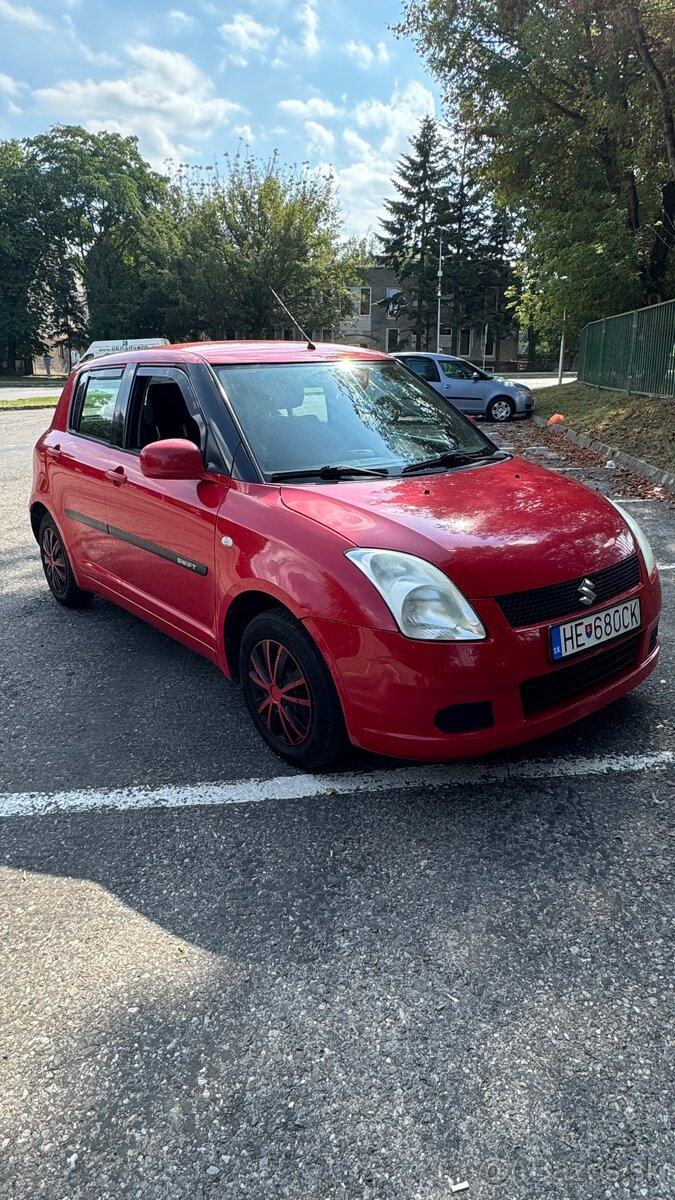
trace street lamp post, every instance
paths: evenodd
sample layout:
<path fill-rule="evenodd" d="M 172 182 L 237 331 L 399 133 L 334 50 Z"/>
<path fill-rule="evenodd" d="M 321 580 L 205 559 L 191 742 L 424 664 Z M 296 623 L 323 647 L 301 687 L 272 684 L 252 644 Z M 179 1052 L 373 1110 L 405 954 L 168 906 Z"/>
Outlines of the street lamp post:
<path fill-rule="evenodd" d="M 562 328 L 561 333 L 559 358 L 558 381 L 558 386 L 562 385 L 563 378 L 564 362 L 565 340 L 566 309 L 565 307 L 563 314 Z"/>
<path fill-rule="evenodd" d="M 441 330 L 441 313 L 442 291 L 442 249 L 443 243 L 442 236 L 443 232 L 446 232 L 448 227 L 439 227 L 439 254 L 437 278 L 438 279 L 437 292 L 437 353 L 441 353 L 441 346 L 440 342 Z"/>

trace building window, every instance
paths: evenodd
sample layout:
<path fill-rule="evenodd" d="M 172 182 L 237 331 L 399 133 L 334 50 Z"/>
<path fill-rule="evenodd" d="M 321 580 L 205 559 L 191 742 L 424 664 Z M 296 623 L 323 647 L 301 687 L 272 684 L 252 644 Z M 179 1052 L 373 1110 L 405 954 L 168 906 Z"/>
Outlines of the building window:
<path fill-rule="evenodd" d="M 333 339 L 333 335 L 332 328 L 324 328 L 322 331 L 322 341 L 330 343 Z"/>
<path fill-rule="evenodd" d="M 494 357 L 494 334 L 488 327 L 487 335 L 485 341 L 485 353 L 486 357 Z"/>
<path fill-rule="evenodd" d="M 368 285 L 360 288 L 359 293 L 359 317 L 369 317 L 371 314 L 371 289 Z"/>
<path fill-rule="evenodd" d="M 460 343 L 459 352 L 460 356 L 466 356 L 470 353 L 471 331 L 470 329 L 462 329 L 460 332 Z"/>
<path fill-rule="evenodd" d="M 401 291 L 399 287 L 394 286 L 386 288 L 386 313 L 388 319 L 395 319 L 397 309 L 400 303 Z"/>
<path fill-rule="evenodd" d="M 385 331 L 385 348 L 386 352 L 391 353 L 395 352 L 398 347 L 399 337 L 399 330 L 394 328 L 387 328 Z"/>

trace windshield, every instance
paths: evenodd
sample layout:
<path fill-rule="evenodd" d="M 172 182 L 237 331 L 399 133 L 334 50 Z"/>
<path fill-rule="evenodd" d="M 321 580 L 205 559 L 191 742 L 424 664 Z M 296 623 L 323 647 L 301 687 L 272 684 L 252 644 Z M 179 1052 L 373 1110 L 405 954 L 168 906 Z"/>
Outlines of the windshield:
<path fill-rule="evenodd" d="M 434 392 L 397 362 L 347 359 L 329 363 L 219 365 L 215 367 L 262 473 L 269 476 L 281 473 L 318 471 L 327 466 L 372 470 L 392 475 L 400 474 L 405 468 L 453 451 L 465 452 L 470 458 L 495 452 L 494 444 L 452 407 L 436 397 Z"/>

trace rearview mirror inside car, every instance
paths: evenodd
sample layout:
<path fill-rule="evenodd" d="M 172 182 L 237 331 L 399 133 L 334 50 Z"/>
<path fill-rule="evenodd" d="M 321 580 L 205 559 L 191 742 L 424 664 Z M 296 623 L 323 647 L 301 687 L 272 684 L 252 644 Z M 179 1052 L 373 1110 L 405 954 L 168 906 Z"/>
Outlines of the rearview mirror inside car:
<path fill-rule="evenodd" d="M 201 479 L 205 472 L 200 450 L 193 442 L 182 438 L 164 439 L 146 445 L 140 452 L 140 470 L 146 477 L 160 479 Z"/>

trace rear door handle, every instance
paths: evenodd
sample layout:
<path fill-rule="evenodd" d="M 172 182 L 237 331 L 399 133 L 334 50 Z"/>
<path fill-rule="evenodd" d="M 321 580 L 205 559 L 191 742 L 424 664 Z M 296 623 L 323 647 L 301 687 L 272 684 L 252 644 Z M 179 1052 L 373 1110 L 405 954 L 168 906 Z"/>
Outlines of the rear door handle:
<path fill-rule="evenodd" d="M 118 487 L 127 481 L 127 477 L 122 466 L 118 466 L 117 468 L 111 469 L 105 471 L 105 478 L 113 483 Z"/>
<path fill-rule="evenodd" d="M 50 460 L 56 462 L 61 458 L 61 448 L 59 443 L 55 445 L 46 447 L 46 457 Z"/>

